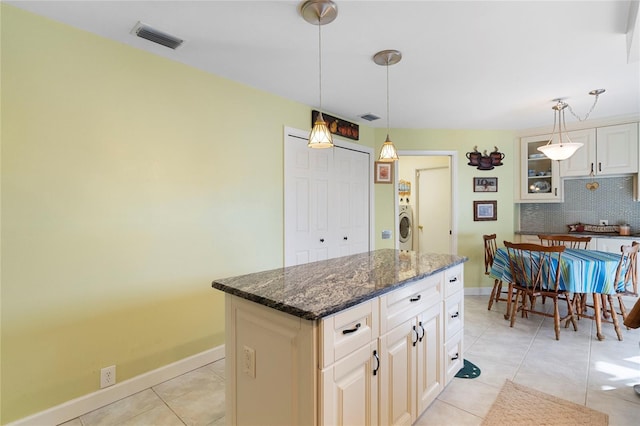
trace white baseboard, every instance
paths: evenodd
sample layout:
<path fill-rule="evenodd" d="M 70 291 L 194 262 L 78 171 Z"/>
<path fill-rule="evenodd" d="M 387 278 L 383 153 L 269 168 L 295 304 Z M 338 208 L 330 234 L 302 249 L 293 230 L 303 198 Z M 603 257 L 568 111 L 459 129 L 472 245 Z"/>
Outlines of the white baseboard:
<path fill-rule="evenodd" d="M 7 426 L 30 426 L 57 425 L 114 402 L 198 368 L 221 359 L 225 356 L 224 344 L 219 346 L 142 374 L 111 386 L 66 402 L 43 411 L 8 424 Z"/>

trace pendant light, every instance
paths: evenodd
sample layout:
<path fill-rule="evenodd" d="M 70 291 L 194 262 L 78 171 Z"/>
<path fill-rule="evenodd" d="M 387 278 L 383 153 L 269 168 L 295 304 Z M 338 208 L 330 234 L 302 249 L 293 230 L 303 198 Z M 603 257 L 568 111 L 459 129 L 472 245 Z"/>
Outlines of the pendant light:
<path fill-rule="evenodd" d="M 596 89 L 588 93 L 596 97 L 594 102 L 586 116 L 582 119 L 574 113 L 569 104 L 565 102 L 560 98 L 554 99 L 556 103 L 552 108 L 554 111 L 554 123 L 551 138 L 546 145 L 536 148 L 540 151 L 547 157 L 553 160 L 561 161 L 570 158 L 584 144 L 572 142 L 567 134 L 565 118 L 565 109 L 568 108 L 571 113 L 580 121 L 585 121 L 589 116 L 595 107 L 598 100 L 599 95 L 605 92 L 605 89 Z M 556 134 L 556 122 L 559 127 Z"/>
<path fill-rule="evenodd" d="M 401 53 L 397 50 L 383 50 L 374 55 L 373 59 L 376 64 L 386 66 L 386 80 L 387 86 L 386 90 L 387 96 L 387 136 L 385 142 L 383 143 L 378 161 L 389 162 L 397 161 L 398 159 L 397 151 L 389 136 L 390 122 L 389 115 L 389 66 L 398 63 L 402 57 Z"/>
<path fill-rule="evenodd" d="M 309 135 L 308 147 L 313 148 L 330 148 L 334 146 L 332 136 L 327 124 L 322 115 L 322 61 L 321 26 L 333 22 L 337 16 L 337 6 L 332 0 L 309 0 L 301 5 L 301 13 L 304 19 L 310 23 L 318 26 L 319 75 L 319 111 L 312 129 Z"/>

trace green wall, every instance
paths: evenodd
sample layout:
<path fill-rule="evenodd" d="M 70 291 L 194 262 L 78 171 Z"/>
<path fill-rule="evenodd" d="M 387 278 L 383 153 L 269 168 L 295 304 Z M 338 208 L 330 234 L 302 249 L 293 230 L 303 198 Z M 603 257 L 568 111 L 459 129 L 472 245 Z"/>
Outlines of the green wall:
<path fill-rule="evenodd" d="M 311 108 L 25 12 L 2 3 L 1 12 L 2 93 L 1 98 L 1 254 L 0 423 L 6 423 L 98 390 L 100 368 L 115 364 L 119 382 L 224 343 L 223 296 L 209 286 L 213 279 L 282 266 L 283 258 L 283 127 L 309 128 Z M 398 148 L 460 150 L 460 190 L 459 253 L 472 258 L 467 265 L 467 286 L 481 279 L 481 234 L 486 232 L 513 233 L 512 192 L 509 186 L 511 133 L 506 132 L 391 130 Z M 471 178 L 475 170 L 465 165 L 464 153 L 476 145 L 487 149 L 497 144 L 507 155 L 507 165 L 491 175 L 500 177 L 499 223 L 473 222 L 471 212 Z M 393 247 L 393 240 L 381 240 L 382 229 L 394 229 L 394 193 L 392 185 L 375 185 L 376 248 Z M 386 132 L 361 126 L 361 143 L 379 150 Z"/>
<path fill-rule="evenodd" d="M 468 256 L 469 260 L 465 265 L 465 288 L 487 287 L 493 284 L 484 274 L 484 256 L 482 235 L 496 233 L 499 241 L 506 240 L 513 241 L 514 223 L 514 162 L 518 161 L 514 155 L 515 134 L 510 131 L 484 130 L 393 129 L 391 132 L 392 138 L 398 150 L 417 151 L 458 151 L 458 181 L 457 185 L 458 201 L 456 220 L 458 227 L 458 255 Z M 505 155 L 504 164 L 489 171 L 481 171 L 467 164 L 466 152 L 473 151 L 474 146 L 478 146 L 478 150 L 490 152 L 497 146 Z M 473 221 L 473 200 L 497 200 L 497 221 Z M 473 193 L 473 177 L 498 177 L 498 193 Z M 377 141 L 383 132 L 377 131 Z"/>

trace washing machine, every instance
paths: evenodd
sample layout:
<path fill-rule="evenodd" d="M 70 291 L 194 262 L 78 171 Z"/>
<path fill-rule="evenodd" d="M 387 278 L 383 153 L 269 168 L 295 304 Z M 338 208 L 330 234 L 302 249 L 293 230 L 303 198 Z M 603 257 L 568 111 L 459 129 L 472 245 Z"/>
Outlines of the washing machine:
<path fill-rule="evenodd" d="M 399 246 L 400 250 L 413 250 L 413 220 L 412 209 L 410 205 L 400 205 L 399 208 Z"/>

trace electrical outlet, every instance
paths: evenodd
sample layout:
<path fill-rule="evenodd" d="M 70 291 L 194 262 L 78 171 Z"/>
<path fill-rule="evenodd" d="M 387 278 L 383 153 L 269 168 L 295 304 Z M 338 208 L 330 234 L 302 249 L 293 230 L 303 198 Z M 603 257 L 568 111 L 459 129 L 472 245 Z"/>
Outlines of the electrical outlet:
<path fill-rule="evenodd" d="M 111 366 L 107 367 L 101 369 L 100 380 L 100 388 L 103 388 L 114 385 L 116 382 L 116 365 Z"/>
<path fill-rule="evenodd" d="M 600 219 L 599 221 L 599 225 L 608 225 L 608 220 Z"/>
<path fill-rule="evenodd" d="M 251 348 L 247 346 L 244 346 L 243 357 L 243 372 L 248 376 L 252 378 L 256 378 L 255 361 L 256 363 L 255 356 L 255 349 Z"/>

